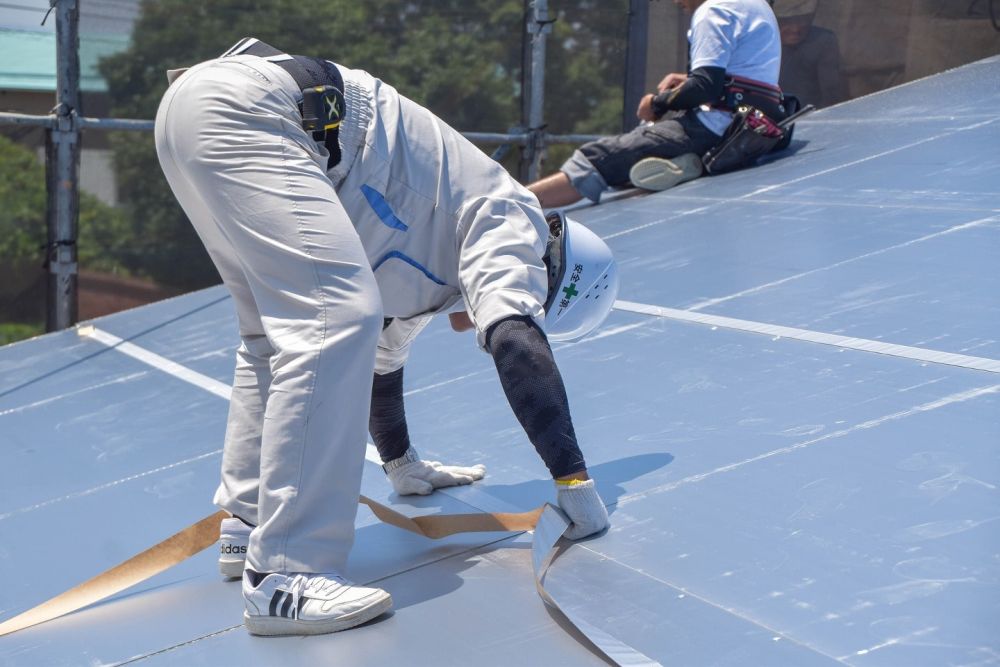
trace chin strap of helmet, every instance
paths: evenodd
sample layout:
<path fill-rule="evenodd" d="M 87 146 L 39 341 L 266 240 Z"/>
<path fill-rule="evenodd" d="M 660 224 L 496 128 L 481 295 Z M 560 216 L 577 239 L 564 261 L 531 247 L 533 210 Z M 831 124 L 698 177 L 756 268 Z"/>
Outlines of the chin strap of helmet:
<path fill-rule="evenodd" d="M 557 212 L 551 212 L 545 217 L 549 227 L 549 236 L 543 260 L 547 270 L 548 278 L 548 291 L 544 308 L 547 313 L 557 300 L 559 286 L 563 280 L 565 273 L 566 238 L 564 220 L 563 216 Z"/>

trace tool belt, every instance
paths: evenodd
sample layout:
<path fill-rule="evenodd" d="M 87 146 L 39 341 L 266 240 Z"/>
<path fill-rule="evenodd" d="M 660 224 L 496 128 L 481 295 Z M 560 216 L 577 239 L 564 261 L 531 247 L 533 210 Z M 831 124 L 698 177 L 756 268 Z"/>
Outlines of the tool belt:
<path fill-rule="evenodd" d="M 734 112 L 732 121 L 719 143 L 702 156 L 702 161 L 707 173 L 715 175 L 750 166 L 767 153 L 782 149 L 789 143 L 794 122 L 814 110 L 813 105 L 809 105 L 777 122 L 761 110 L 752 106 L 746 105 L 740 107 Z"/>
<path fill-rule="evenodd" d="M 780 121 L 790 113 L 785 106 L 785 100 L 781 89 L 777 86 L 747 78 L 733 75 L 728 75 L 725 81 L 723 94 L 721 98 L 712 104 L 712 108 L 735 113 L 742 107 L 748 106 L 757 108 L 776 121 Z"/>
<path fill-rule="evenodd" d="M 283 68 L 292 76 L 302 93 L 303 99 L 299 106 L 303 129 L 311 133 L 314 140 L 325 145 L 329 153 L 327 170 L 340 163 L 339 127 L 346 110 L 346 105 L 343 92 L 344 86 L 342 75 L 334 64 L 319 58 L 287 54 L 255 38 L 244 38 L 220 56 L 251 55 L 261 57 Z"/>

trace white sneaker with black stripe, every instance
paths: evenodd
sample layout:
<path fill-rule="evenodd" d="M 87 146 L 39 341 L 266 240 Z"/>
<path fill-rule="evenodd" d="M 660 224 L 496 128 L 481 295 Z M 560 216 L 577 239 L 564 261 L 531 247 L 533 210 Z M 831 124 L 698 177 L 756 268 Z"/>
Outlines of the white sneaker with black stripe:
<path fill-rule="evenodd" d="M 238 518 L 225 518 L 221 521 L 219 542 L 220 552 L 218 564 L 220 573 L 227 578 L 233 579 L 242 577 L 245 563 L 251 527 Z"/>
<path fill-rule="evenodd" d="M 244 621 L 249 633 L 256 635 L 313 635 L 341 631 L 364 623 L 377 617 L 392 607 L 391 595 L 381 589 L 358 586 L 339 576 L 328 574 L 270 574 L 258 573 L 248 568 L 244 571 L 242 584 L 245 603 Z"/>

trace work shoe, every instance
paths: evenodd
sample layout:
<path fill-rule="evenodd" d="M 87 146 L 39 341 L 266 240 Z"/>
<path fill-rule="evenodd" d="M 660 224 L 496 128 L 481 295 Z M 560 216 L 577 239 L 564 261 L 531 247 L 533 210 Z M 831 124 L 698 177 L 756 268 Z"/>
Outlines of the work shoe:
<path fill-rule="evenodd" d="M 686 181 L 699 177 L 703 171 L 703 167 L 700 157 L 692 152 L 670 159 L 654 158 L 654 157 L 642 159 L 631 168 L 629 175 L 630 180 L 635 187 L 653 191 L 661 191 L 666 190 Z"/>
<path fill-rule="evenodd" d="M 242 577 L 245 563 L 250 533 L 252 528 L 239 519 L 234 517 L 221 520 L 219 546 L 220 544 L 219 571 L 224 577 L 233 579 Z"/>
<path fill-rule="evenodd" d="M 242 586 L 245 603 L 244 621 L 249 633 L 256 635 L 309 635 L 330 633 L 354 627 L 377 617 L 392 607 L 391 595 L 381 589 L 358 586 L 337 575 L 257 573 L 248 568 L 244 570 Z"/>

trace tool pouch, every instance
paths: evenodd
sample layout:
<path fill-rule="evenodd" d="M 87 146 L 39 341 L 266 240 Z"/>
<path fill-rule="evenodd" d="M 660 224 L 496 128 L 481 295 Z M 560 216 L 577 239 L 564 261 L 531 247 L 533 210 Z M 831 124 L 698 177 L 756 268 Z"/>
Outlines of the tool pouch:
<path fill-rule="evenodd" d="M 761 157 L 774 149 L 786 137 L 786 131 L 760 110 L 751 106 L 741 106 L 734 112 L 732 121 L 724 134 L 720 143 L 705 153 L 702 159 L 706 171 L 710 174 L 720 174 L 751 166 Z"/>
<path fill-rule="evenodd" d="M 315 141 L 324 143 L 329 153 L 327 169 L 338 165 L 342 157 L 338 139 L 340 125 L 345 109 L 344 95 L 338 87 L 331 85 L 319 85 L 302 88 L 303 100 L 301 107 L 303 129 L 310 132 Z"/>

